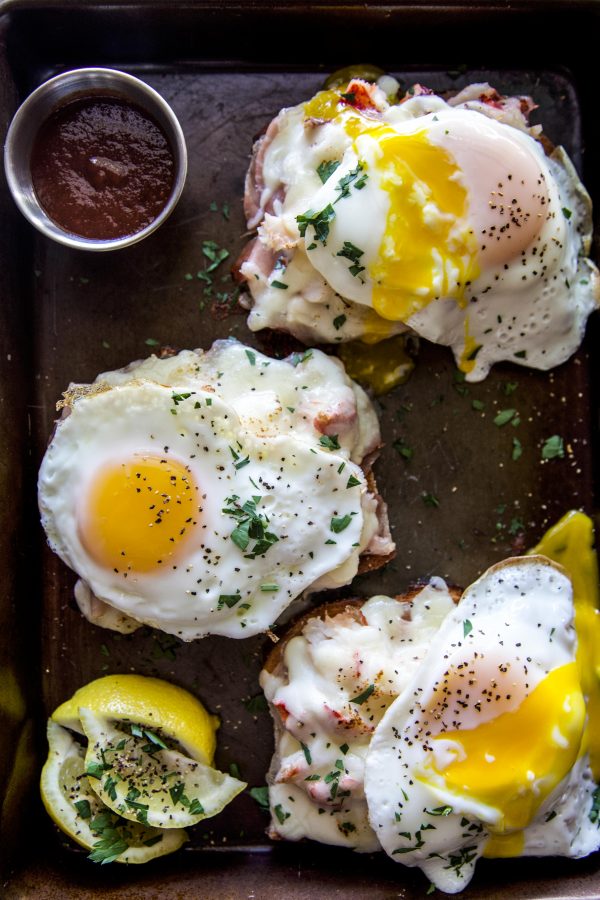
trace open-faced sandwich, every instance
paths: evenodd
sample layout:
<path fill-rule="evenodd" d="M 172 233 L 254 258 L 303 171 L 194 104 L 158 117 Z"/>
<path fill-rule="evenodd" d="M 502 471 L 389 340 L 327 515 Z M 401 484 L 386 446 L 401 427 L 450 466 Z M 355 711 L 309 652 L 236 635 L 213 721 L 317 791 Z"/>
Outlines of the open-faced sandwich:
<path fill-rule="evenodd" d="M 362 389 L 348 378 L 340 362 L 315 349 L 278 361 L 234 341 L 219 341 L 208 351 L 185 351 L 164 360 L 153 357 L 123 370 L 101 374 L 92 385 L 71 385 L 62 404 L 63 411 L 39 472 L 39 501 L 43 525 L 52 548 L 80 577 L 75 594 L 84 614 L 95 623 L 127 632 L 145 623 L 189 641 L 211 633 L 243 638 L 266 630 L 301 592 L 347 585 L 357 572 L 380 566 L 394 554 L 385 505 L 376 489 L 370 466 L 381 440 L 375 409 Z"/>
<path fill-rule="evenodd" d="M 420 867 L 436 887 L 453 894 L 469 884 L 478 858 L 561 855 L 580 858 L 599 848 L 600 738 L 598 679 L 594 665 L 600 647 L 597 605 L 597 569 L 590 545 L 591 524 L 582 530 L 580 513 L 543 547 L 568 561 L 565 549 L 591 560 L 574 573 L 575 595 L 567 571 L 546 556 L 533 555 L 505 560 L 489 569 L 461 595 L 439 579 L 398 598 L 384 597 L 327 605 L 304 617 L 270 653 L 260 679 L 275 722 L 276 748 L 269 777 L 271 836 L 297 840 L 304 837 L 366 851 L 383 848 L 395 862 Z M 573 535 L 580 545 L 573 551 Z"/>
<path fill-rule="evenodd" d="M 245 210 L 249 228 L 259 230 L 239 260 L 239 274 L 248 291 L 249 328 L 284 329 L 306 342 L 337 342 L 360 338 L 370 342 L 407 331 L 452 348 L 458 365 L 472 382 L 483 379 L 493 364 L 503 360 L 545 370 L 564 362 L 580 345 L 589 313 L 596 307 L 600 296 L 598 269 L 588 258 L 592 227 L 590 199 L 565 151 L 540 140 L 540 126 L 529 127 L 528 115 L 534 105 L 529 97 L 503 97 L 487 84 L 474 84 L 447 100 L 418 84 L 398 99 L 398 83 L 386 76 L 379 84 L 354 79 L 279 113 L 256 143 L 246 181 Z"/>

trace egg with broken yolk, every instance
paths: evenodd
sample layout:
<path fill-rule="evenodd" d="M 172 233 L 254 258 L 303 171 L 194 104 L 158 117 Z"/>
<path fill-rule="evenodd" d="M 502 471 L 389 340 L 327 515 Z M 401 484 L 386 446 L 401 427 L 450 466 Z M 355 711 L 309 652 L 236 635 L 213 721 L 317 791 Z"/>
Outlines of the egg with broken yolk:
<path fill-rule="evenodd" d="M 493 567 L 465 592 L 457 607 L 451 611 L 436 634 L 419 671 L 384 716 L 373 737 L 367 761 L 365 787 L 371 824 L 387 853 L 402 864 L 418 865 L 439 889 L 454 893 L 468 884 L 477 858 L 545 854 L 584 856 L 597 846 L 597 829 L 590 816 L 594 787 L 588 752 L 592 724 L 578 665 L 572 584 L 562 569 L 545 557 L 531 556 L 506 561 Z"/>
<path fill-rule="evenodd" d="M 472 297 L 479 277 L 511 279 L 510 267 L 517 266 L 519 282 L 525 269 L 533 282 L 542 271 L 547 241 L 564 242 L 566 226 L 563 215 L 556 216 L 557 196 L 552 196 L 542 149 L 528 135 L 468 110 L 448 110 L 393 125 L 359 121 L 356 116 L 346 113 L 345 128 L 357 131 L 339 166 L 313 199 L 313 208 L 330 210 L 329 233 L 321 242 L 312 226 L 305 229 L 304 241 L 310 261 L 342 296 L 373 307 L 382 318 L 404 321 L 440 298 L 451 298 L 464 306 Z"/>

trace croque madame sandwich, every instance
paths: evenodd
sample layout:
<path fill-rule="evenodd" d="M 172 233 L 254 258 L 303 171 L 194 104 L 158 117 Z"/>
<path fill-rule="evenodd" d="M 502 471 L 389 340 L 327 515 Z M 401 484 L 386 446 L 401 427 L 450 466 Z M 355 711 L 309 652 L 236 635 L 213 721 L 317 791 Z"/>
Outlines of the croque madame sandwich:
<path fill-rule="evenodd" d="M 94 623 L 127 632 L 145 623 L 189 641 L 209 633 L 243 638 L 268 629 L 286 607 L 304 591 L 339 587 L 349 583 L 357 572 L 379 567 L 394 554 L 385 504 L 377 492 L 371 466 L 381 440 L 375 409 L 363 390 L 348 377 L 339 361 L 314 349 L 277 361 L 235 341 L 218 341 L 210 351 L 185 351 L 166 359 L 151 358 L 118 371 L 103 373 L 90 385 L 71 385 L 61 405 L 64 410 L 39 471 L 39 501 L 42 520 L 51 548 L 80 576 L 75 595 L 84 614 Z"/>
<path fill-rule="evenodd" d="M 255 144 L 246 182 L 245 209 L 249 228 L 258 230 L 238 262 L 239 277 L 247 289 L 248 325 L 253 331 L 266 328 L 286 330 L 305 342 L 341 342 L 361 338 L 371 343 L 405 331 L 452 348 L 457 363 L 470 381 L 482 380 L 495 362 L 506 361 L 545 370 L 564 362 L 580 345 L 588 315 L 599 304 L 600 284 L 597 267 L 589 260 L 592 226 L 590 199 L 565 151 L 541 139 L 541 126 L 529 126 L 528 117 L 535 105 L 530 97 L 505 97 L 487 84 L 474 84 L 447 100 L 418 84 L 399 97 L 397 83 L 387 75 L 376 84 L 357 79 L 318 93 L 307 102 L 281 110 Z"/>
<path fill-rule="evenodd" d="M 302 618 L 270 653 L 260 678 L 274 720 L 276 748 L 268 778 L 272 837 L 293 840 L 308 838 L 365 851 L 383 848 L 395 862 L 420 867 L 435 887 L 453 894 L 468 885 L 479 857 L 584 856 L 600 847 L 597 781 L 600 777 L 598 684 L 590 662 L 599 645 L 598 627 L 590 628 L 585 612 L 591 598 L 575 597 L 567 572 L 543 555 L 510 558 L 492 567 L 462 594 L 435 577 L 423 587 L 397 598 L 382 597 L 325 605 Z"/>

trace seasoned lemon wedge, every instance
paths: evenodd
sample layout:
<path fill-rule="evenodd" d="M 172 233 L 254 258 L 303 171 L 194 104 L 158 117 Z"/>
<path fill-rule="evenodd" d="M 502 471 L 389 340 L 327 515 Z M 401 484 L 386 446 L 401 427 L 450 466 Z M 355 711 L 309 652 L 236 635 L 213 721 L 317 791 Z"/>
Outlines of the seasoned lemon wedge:
<path fill-rule="evenodd" d="M 130 722 L 151 729 L 160 729 L 163 736 L 179 744 L 189 756 L 208 765 L 212 763 L 216 745 L 215 733 L 219 723 L 218 718 L 209 714 L 201 703 L 192 695 L 183 689 L 160 679 L 131 674 L 105 676 L 89 683 L 76 691 L 73 696 L 54 711 L 52 720 L 62 726 L 82 734 L 78 708 L 85 707 L 98 716 L 104 716 L 113 721 Z"/>
<path fill-rule="evenodd" d="M 56 824 L 67 834 L 81 845 L 91 851 L 90 858 L 96 862 L 107 863 L 114 861 L 122 863 L 139 864 L 179 849 L 187 839 L 186 832 L 180 828 L 163 830 L 121 817 L 108 808 L 91 788 L 89 780 L 85 773 L 85 748 L 75 740 L 70 731 L 49 720 L 47 732 L 49 745 L 49 755 L 41 774 L 41 794 L 46 810 Z"/>
<path fill-rule="evenodd" d="M 92 789 L 111 810 L 132 821 L 161 828 L 180 828 L 192 825 L 217 814 L 246 787 L 245 783 L 168 747 L 159 735 L 137 725 L 117 727 L 106 717 L 94 714 L 91 710 L 81 707 L 79 713 L 81 724 L 89 743 L 85 758 L 85 767 Z"/>

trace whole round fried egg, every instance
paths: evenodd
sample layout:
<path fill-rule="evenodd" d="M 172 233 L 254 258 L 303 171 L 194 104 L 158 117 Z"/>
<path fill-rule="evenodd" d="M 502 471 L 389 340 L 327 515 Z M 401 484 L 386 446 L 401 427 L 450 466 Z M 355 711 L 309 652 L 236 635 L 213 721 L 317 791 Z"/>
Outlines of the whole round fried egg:
<path fill-rule="evenodd" d="M 560 568 L 542 556 L 508 560 L 493 567 L 465 592 L 458 606 L 446 617 L 418 671 L 383 717 L 372 738 L 365 767 L 365 788 L 371 825 L 386 852 L 396 861 L 421 868 L 436 887 L 453 894 L 465 887 L 472 876 L 477 859 L 482 856 L 559 855 L 578 857 L 596 850 L 600 844 L 594 786 L 587 750 L 589 723 L 576 660 L 577 637 L 573 626 L 573 599 L 571 582 Z"/>
<path fill-rule="evenodd" d="M 484 378 L 494 363 L 504 360 L 545 370 L 564 362 L 580 345 L 588 314 L 595 308 L 600 292 L 597 268 L 585 256 L 589 251 L 591 227 L 590 200 L 565 152 L 559 149 L 550 158 L 527 129 L 525 119 L 501 118 L 497 106 L 445 100 L 429 95 L 409 98 L 392 107 L 378 89 L 355 80 L 343 91 L 323 91 L 307 103 L 282 112 L 262 154 L 262 216 L 256 247 L 242 267 L 254 302 L 249 321 L 251 328 L 287 326 L 297 336 L 339 341 L 362 337 L 372 341 L 408 328 L 431 341 L 451 346 L 458 364 L 472 382 Z"/>
<path fill-rule="evenodd" d="M 165 361 L 165 375 L 186 369 L 187 379 L 164 384 L 142 377 L 143 365 L 133 372 L 72 393 L 68 399 L 68 415 L 59 422 L 39 472 L 39 499 L 42 521 L 51 546 L 77 574 L 94 596 L 125 616 L 189 640 L 211 633 L 243 637 L 268 629 L 280 613 L 304 589 L 327 577 L 346 582 L 356 571 L 359 553 L 374 536 L 374 500 L 369 497 L 363 472 L 348 458 L 363 440 L 355 427 L 347 432 L 345 448 L 335 436 L 321 435 L 308 420 L 298 435 L 287 421 L 278 429 L 263 407 L 274 402 L 267 392 L 246 408 L 246 422 L 214 386 L 192 378 L 193 369 L 208 365 L 198 354 L 186 354 L 184 359 Z M 282 365 L 238 344 L 217 348 L 217 361 L 242 359 L 258 380 L 260 365 Z M 288 364 L 296 381 L 305 380 Z"/>

